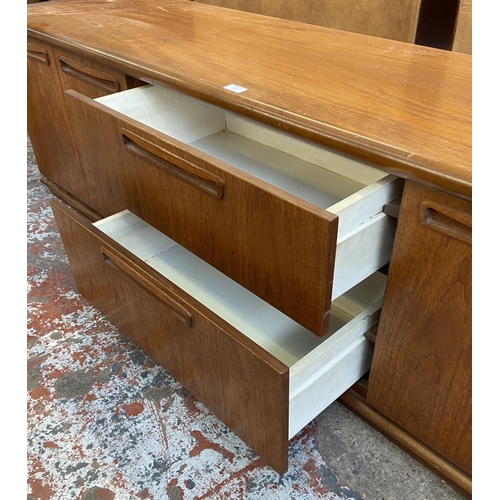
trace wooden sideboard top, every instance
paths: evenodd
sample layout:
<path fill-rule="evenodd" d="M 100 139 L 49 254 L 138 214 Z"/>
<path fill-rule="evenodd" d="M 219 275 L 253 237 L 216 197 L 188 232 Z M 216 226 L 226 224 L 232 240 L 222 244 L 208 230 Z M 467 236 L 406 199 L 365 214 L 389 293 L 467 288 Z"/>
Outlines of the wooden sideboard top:
<path fill-rule="evenodd" d="M 28 5 L 28 35 L 120 69 L 131 75 L 145 80 L 172 85 L 192 95 L 332 148 L 405 178 L 414 180 L 466 198 L 472 198 L 472 56 L 424 47 L 401 42 L 341 31 L 181 0 L 97 0 L 99 1 L 46 2 Z M 240 94 L 223 89 L 231 83 L 248 89 Z"/>

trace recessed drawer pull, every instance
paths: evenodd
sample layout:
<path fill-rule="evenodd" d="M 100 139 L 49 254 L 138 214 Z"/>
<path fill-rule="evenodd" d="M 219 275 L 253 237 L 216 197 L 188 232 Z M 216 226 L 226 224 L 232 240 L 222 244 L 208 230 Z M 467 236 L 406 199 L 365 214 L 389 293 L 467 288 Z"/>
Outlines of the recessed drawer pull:
<path fill-rule="evenodd" d="M 125 148 L 132 153 L 148 160 L 172 174 L 182 179 L 214 197 L 222 200 L 224 193 L 224 182 L 222 178 L 167 150 L 147 140 L 128 130 L 122 129 L 122 138 Z"/>
<path fill-rule="evenodd" d="M 28 43 L 27 46 L 27 56 L 33 59 L 43 63 L 50 66 L 50 61 L 49 56 L 47 50 L 34 44 Z"/>
<path fill-rule="evenodd" d="M 470 214 L 439 204 L 429 201 L 423 201 L 420 205 L 420 220 L 423 225 L 432 229 L 469 244 L 472 244 L 472 218 Z"/>
<path fill-rule="evenodd" d="M 188 328 L 192 327 L 193 321 L 192 314 L 186 308 L 179 304 L 177 300 L 171 297 L 152 283 L 143 275 L 138 272 L 107 248 L 101 247 L 101 251 L 104 261 L 127 279 L 132 282 L 147 295 L 160 301 L 163 306 L 166 306 L 166 309 L 183 322 Z"/>
<path fill-rule="evenodd" d="M 60 56 L 59 59 L 61 70 L 69 75 L 84 81 L 102 89 L 110 93 L 114 93 L 120 91 L 120 84 L 117 78 L 91 67 L 84 65 L 65 57 Z"/>

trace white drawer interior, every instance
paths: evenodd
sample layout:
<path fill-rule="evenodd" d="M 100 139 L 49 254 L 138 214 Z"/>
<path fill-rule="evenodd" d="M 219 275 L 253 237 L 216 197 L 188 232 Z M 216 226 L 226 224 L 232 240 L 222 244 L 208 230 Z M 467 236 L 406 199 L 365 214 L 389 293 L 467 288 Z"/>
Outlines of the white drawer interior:
<path fill-rule="evenodd" d="M 364 338 L 364 333 L 377 322 L 387 277 L 379 273 L 374 274 L 331 303 L 332 309 L 329 334 L 322 338 L 315 335 L 235 282 L 224 275 L 130 212 L 125 211 L 93 224 L 99 229 L 160 273 L 285 364 L 290 367 L 290 438 L 368 371 L 371 362 L 372 344 Z"/>
<path fill-rule="evenodd" d="M 353 226 L 360 223 L 381 211 L 384 204 L 398 197 L 401 191 L 401 182 L 393 176 L 329 150 L 240 116 L 172 89 L 160 86 L 144 86 L 96 99 L 100 103 L 124 115 L 206 153 L 300 198 L 306 200 L 339 216 L 339 240 L 344 239 Z"/>
<path fill-rule="evenodd" d="M 382 213 L 384 205 L 399 196 L 402 190 L 402 180 L 378 170 L 308 142 L 226 111 L 220 108 L 172 89 L 158 86 L 145 86 L 95 99 L 102 104 L 124 115 L 193 147 L 337 215 L 339 219 L 332 300 L 338 297 L 389 262 L 395 233 L 395 222 Z"/>

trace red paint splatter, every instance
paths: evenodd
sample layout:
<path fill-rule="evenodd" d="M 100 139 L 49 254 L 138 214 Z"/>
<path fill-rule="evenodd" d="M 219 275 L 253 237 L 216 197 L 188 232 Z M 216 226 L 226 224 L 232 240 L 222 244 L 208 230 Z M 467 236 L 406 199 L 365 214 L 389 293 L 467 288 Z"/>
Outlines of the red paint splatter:
<path fill-rule="evenodd" d="M 145 488 L 138 493 L 137 494 L 138 497 L 144 500 L 153 498 L 149 492 L 148 488 Z"/>
<path fill-rule="evenodd" d="M 42 463 L 39 459 L 38 457 L 32 456 L 30 454 L 28 462 L 31 468 L 31 470 L 33 474 L 40 473 L 44 473 L 46 472 L 44 467 Z"/>
<path fill-rule="evenodd" d="M 49 485 L 42 483 L 42 481 L 38 479 L 34 479 L 30 481 L 31 490 L 32 490 L 31 495 L 38 500 L 49 500 L 53 499 L 54 491 Z"/>
<path fill-rule="evenodd" d="M 193 448 L 190 453 L 190 457 L 200 454 L 203 450 L 207 449 L 211 449 L 227 457 L 232 464 L 235 455 L 231 452 L 222 447 L 216 443 L 211 442 L 206 439 L 200 431 L 195 430 L 190 433 L 198 442 L 198 445 Z"/>
<path fill-rule="evenodd" d="M 27 341 L 28 343 L 33 341 L 38 340 L 39 336 L 38 335 L 34 336 L 36 335 L 30 335 L 28 332 L 27 337 Z"/>
<path fill-rule="evenodd" d="M 38 388 L 31 391 L 30 392 L 30 397 L 33 399 L 50 399 L 50 392 L 44 387 L 38 387 Z"/>
<path fill-rule="evenodd" d="M 85 455 L 82 444 L 78 443 L 76 443 L 71 449 L 79 454 L 81 460 L 83 460 Z"/>
<path fill-rule="evenodd" d="M 47 441 L 43 443 L 43 447 L 45 448 L 49 448 L 56 449 L 61 448 L 57 444 L 51 441 Z"/>
<path fill-rule="evenodd" d="M 191 395 L 187 396 L 189 397 L 183 398 L 183 404 L 187 411 L 189 419 L 190 418 L 196 419 L 197 415 L 199 415 L 200 411 L 200 410 L 195 404 L 197 400 Z"/>
<path fill-rule="evenodd" d="M 66 370 L 54 369 L 49 372 L 48 371 L 47 379 L 51 379 L 58 378 L 62 375 L 66 374 L 70 371 L 68 369 Z"/>
<path fill-rule="evenodd" d="M 263 460 L 260 458 L 240 470 L 235 474 L 231 475 L 216 485 L 214 489 L 210 490 L 200 497 L 197 497 L 197 500 L 201 500 L 215 498 L 220 498 L 215 496 L 226 484 L 232 481 L 237 478 L 241 478 L 243 477 L 253 470 L 260 467 L 264 467 L 266 465 Z"/>
<path fill-rule="evenodd" d="M 72 354 L 72 360 L 76 363 L 84 363 L 86 360 L 87 362 L 87 354 L 83 351 L 77 351 Z"/>
<path fill-rule="evenodd" d="M 144 404 L 143 404 L 139 402 L 135 402 L 128 404 L 124 404 L 123 407 L 124 411 L 130 416 L 136 416 L 140 414 L 144 409 Z"/>

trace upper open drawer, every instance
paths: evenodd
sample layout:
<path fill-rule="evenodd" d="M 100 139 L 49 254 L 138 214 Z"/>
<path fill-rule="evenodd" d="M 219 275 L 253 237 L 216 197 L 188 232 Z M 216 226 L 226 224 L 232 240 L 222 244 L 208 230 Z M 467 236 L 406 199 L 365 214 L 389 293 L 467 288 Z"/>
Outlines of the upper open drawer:
<path fill-rule="evenodd" d="M 241 117 L 172 89 L 156 86 L 147 86 L 93 100 L 69 90 L 67 97 L 82 160 L 108 190 L 110 197 L 320 337 L 327 333 L 332 299 L 338 297 L 388 262 L 392 250 L 395 222 L 383 213 L 383 206 L 401 194 L 402 180 L 307 142 Z"/>

